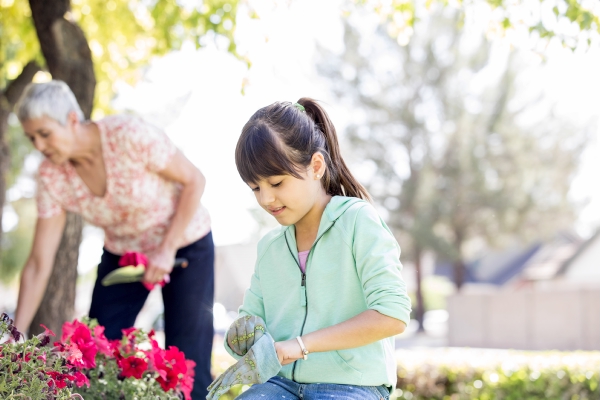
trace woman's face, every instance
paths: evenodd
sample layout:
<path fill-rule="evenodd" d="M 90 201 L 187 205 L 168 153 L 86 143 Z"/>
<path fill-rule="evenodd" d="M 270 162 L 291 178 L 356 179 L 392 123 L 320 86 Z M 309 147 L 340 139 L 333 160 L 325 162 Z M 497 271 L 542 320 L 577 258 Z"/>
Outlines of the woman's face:
<path fill-rule="evenodd" d="M 21 124 L 25 133 L 36 149 L 42 153 L 48 160 L 55 164 L 60 165 L 67 161 L 71 157 L 74 139 L 73 128 L 68 120 L 66 127 L 55 120 L 44 116 L 45 117 L 22 121 Z"/>

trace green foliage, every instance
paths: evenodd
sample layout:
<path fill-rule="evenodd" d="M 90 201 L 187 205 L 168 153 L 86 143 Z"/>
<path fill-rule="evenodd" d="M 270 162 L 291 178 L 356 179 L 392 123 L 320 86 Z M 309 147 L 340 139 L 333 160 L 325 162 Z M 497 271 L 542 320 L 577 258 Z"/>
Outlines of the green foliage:
<path fill-rule="evenodd" d="M 3 343 L 0 347 L 0 398 L 14 400 L 19 399 L 42 400 L 52 399 L 61 400 L 81 398 L 77 395 L 72 395 L 70 388 L 71 384 L 59 388 L 51 374 L 57 374 L 64 377 L 71 372 L 66 362 L 66 355 L 47 346 L 50 340 L 48 332 L 33 337 L 25 341 L 19 341 L 21 335 L 13 325 L 13 321 L 4 313 L 0 316 L 0 338 L 10 335 L 13 342 Z"/>
<path fill-rule="evenodd" d="M 579 0 L 536 0 L 524 1 L 502 0 L 460 0 L 453 2 L 446 0 L 426 0 L 423 4 L 427 10 L 431 10 L 439 7 L 448 8 L 466 8 L 475 5 L 479 6 L 487 4 L 489 11 L 489 26 L 490 32 L 505 34 L 514 29 L 527 28 L 531 34 L 535 34 L 544 39 L 556 38 L 565 46 L 575 50 L 580 44 L 589 47 L 593 36 L 597 38 L 600 31 L 600 8 L 593 0 L 586 2 Z M 406 44 L 412 35 L 412 28 L 418 19 L 415 5 L 420 3 L 410 0 L 352 0 L 351 2 L 377 12 L 388 25 L 388 33 L 402 44 Z M 547 19 L 542 22 L 541 15 L 551 8 L 555 19 L 551 21 Z M 564 25 L 570 25 L 565 30 Z"/>
<path fill-rule="evenodd" d="M 110 109 L 109 104 L 114 92 L 113 85 L 118 79 L 133 83 L 141 78 L 142 68 L 152 57 L 163 55 L 172 50 L 179 49 L 185 41 L 190 41 L 200 48 L 203 38 L 221 39 L 227 42 L 226 50 L 237 55 L 234 37 L 238 0 L 211 0 L 200 2 L 198 7 L 186 6 L 175 0 L 156 0 L 152 1 L 134 0 L 72 0 L 72 17 L 86 33 L 92 52 L 97 80 L 95 117 L 99 117 Z"/>
<path fill-rule="evenodd" d="M 0 2 L 0 88 L 4 88 L 9 80 L 15 79 L 21 72 L 23 68 L 29 61 L 33 60 L 42 61 L 41 53 L 35 30 L 31 16 L 31 12 L 27 2 L 20 0 L 4 0 Z"/>
<path fill-rule="evenodd" d="M 32 152 L 32 145 L 25 135 L 24 135 L 19 123 L 11 118 L 10 117 L 11 122 L 15 122 L 9 124 L 7 135 L 7 144 L 10 151 L 10 164 L 7 172 L 6 181 L 6 187 L 10 188 L 16 181 L 22 170 L 26 156 Z"/>
<path fill-rule="evenodd" d="M 12 283 L 19 273 L 25 262 L 31 248 L 33 237 L 32 232 L 32 228 L 35 224 L 35 219 L 37 214 L 36 209 L 35 200 L 31 198 L 22 198 L 11 203 L 11 205 L 19 217 L 19 221 L 15 229 L 4 233 L 2 247 L 0 251 L 0 281 L 8 284 Z"/>
<path fill-rule="evenodd" d="M 97 82 L 94 116 L 99 117 L 110 111 L 110 102 L 114 93 L 114 83 L 121 79 L 133 83 L 141 78 L 142 68 L 155 56 L 163 55 L 172 50 L 180 48 L 184 42 L 191 41 L 199 48 L 203 43 L 203 38 L 227 42 L 224 49 L 237 55 L 234 37 L 238 0 L 209 0 L 198 3 L 197 7 L 184 5 L 176 0 L 72 0 L 72 11 L 67 16 L 80 26 L 87 37 L 93 57 Z M 44 65 L 28 3 L 20 0 L 1 0 L 0 5 L 0 87 L 5 87 L 7 82 L 17 77 L 26 63 L 36 59 L 40 65 Z"/>
<path fill-rule="evenodd" d="M 397 351 L 399 399 L 426 400 L 424 399 L 441 400 L 451 399 L 510 400 L 530 399 L 534 400 L 585 399 L 596 399 L 600 397 L 600 352 L 537 352 L 507 351 L 480 349 L 431 349 L 418 351 L 405 350 Z"/>

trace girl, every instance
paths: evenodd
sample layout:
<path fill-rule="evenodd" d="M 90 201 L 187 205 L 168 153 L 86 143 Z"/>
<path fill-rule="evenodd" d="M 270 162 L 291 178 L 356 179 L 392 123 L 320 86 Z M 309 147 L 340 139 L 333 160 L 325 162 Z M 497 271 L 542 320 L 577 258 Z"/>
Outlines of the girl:
<path fill-rule="evenodd" d="M 296 103 L 278 102 L 258 110 L 244 126 L 235 154 L 238 172 L 254 193 L 258 203 L 283 226 L 265 235 L 258 245 L 258 257 L 250 287 L 239 310 L 240 317 L 253 316 L 262 318 L 275 342 L 275 350 L 282 367 L 277 375 L 264 383 L 254 385 L 238 398 L 245 399 L 387 399 L 396 382 L 396 367 L 393 336 L 403 332 L 409 320 L 410 302 L 401 274 L 400 249 L 393 235 L 368 201 L 369 195 L 350 173 L 340 154 L 335 128 L 323 108 L 312 99 L 302 98 Z M 240 359 L 226 340 L 226 349 L 236 358 Z"/>

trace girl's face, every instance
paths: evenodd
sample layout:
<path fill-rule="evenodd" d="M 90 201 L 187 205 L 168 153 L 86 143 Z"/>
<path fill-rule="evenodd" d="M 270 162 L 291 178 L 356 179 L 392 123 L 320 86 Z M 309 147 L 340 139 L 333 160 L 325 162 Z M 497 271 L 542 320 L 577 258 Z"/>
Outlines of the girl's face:
<path fill-rule="evenodd" d="M 72 125 L 69 118 L 66 127 L 55 120 L 44 116 L 44 117 L 27 120 L 21 122 L 25 134 L 37 150 L 53 163 L 59 165 L 65 162 L 70 158 L 72 151 L 74 139 Z"/>
<path fill-rule="evenodd" d="M 300 173 L 304 179 L 299 179 L 290 175 L 271 176 L 248 184 L 254 193 L 258 204 L 270 214 L 274 216 L 280 224 L 285 226 L 302 224 L 307 221 L 320 221 L 320 215 L 310 218 L 313 214 L 322 212 L 319 206 L 323 196 L 327 196 L 321 184 L 320 178 L 325 170 L 324 162 L 318 165 L 311 164 L 305 172 Z"/>

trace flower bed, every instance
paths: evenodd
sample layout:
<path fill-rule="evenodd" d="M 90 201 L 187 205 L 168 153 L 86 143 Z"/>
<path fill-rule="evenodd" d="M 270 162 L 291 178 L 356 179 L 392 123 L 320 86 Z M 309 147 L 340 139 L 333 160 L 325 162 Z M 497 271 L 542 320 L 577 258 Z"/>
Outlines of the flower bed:
<path fill-rule="evenodd" d="M 498 400 L 549 400 L 560 399 L 595 400 L 600 399 L 600 352 L 532 352 L 504 350 L 455 348 L 430 348 L 414 350 L 397 350 L 398 376 L 397 388 L 391 399 L 422 400 L 461 400 L 465 399 Z M 214 374 L 220 374 L 234 361 L 226 352 L 215 352 L 213 360 Z M 243 391 L 243 387 L 236 387 L 220 400 L 232 400 Z"/>
<path fill-rule="evenodd" d="M 47 329 L 44 333 L 24 341 L 20 332 L 14 327 L 13 322 L 5 313 L 0 318 L 0 338 L 8 335 L 10 340 L 0 345 L 0 399 L 24 398 L 34 400 L 86 398 L 84 400 L 117 399 L 190 399 L 195 363 L 189 360 L 174 346 L 166 350 L 159 347 L 154 335 L 135 328 L 124 330 L 122 340 L 108 341 L 104 335 L 104 328 L 91 319 L 64 323 L 61 341 L 54 342 L 52 347 L 48 346 L 54 333 Z"/>

